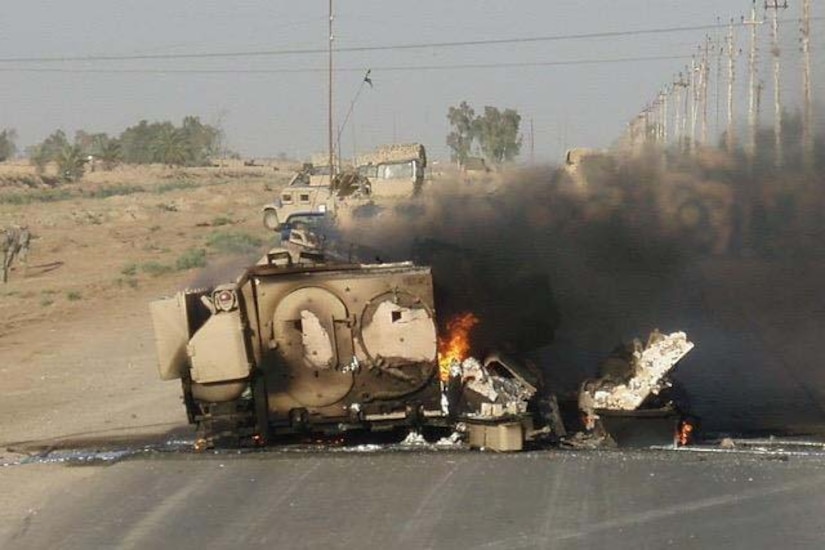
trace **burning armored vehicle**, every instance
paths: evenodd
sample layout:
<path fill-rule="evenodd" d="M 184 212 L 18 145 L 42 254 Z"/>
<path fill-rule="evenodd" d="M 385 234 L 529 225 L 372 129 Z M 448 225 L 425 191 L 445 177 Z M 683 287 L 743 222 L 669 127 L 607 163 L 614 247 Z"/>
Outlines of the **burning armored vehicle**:
<path fill-rule="evenodd" d="M 319 433 L 340 434 L 353 430 L 436 429 L 452 430 L 465 426 L 471 446 L 505 451 L 518 450 L 530 439 L 557 440 L 567 433 L 555 397 L 543 387 L 541 373 L 527 364 L 495 353 L 480 361 L 470 357 L 469 333 L 479 319 L 468 313 L 441 324 L 437 318 L 431 269 L 407 262 L 366 264 L 331 261 L 316 247 L 294 246 L 273 250 L 229 284 L 185 291 L 150 304 L 162 380 L 180 380 L 188 419 L 197 426 L 198 446 L 256 444 L 293 434 Z M 627 412 L 646 407 L 647 397 L 665 388 L 667 373 L 692 346 L 682 335 L 671 335 L 650 345 L 619 378 L 603 378 L 584 387 L 580 398 L 582 414 L 591 425 L 614 409 Z M 305 242 L 296 238 L 286 244 Z"/>

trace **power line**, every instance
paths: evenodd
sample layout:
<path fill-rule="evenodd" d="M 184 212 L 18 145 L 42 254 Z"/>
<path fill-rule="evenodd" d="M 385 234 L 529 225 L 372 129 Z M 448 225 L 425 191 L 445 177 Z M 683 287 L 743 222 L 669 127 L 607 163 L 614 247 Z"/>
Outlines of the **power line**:
<path fill-rule="evenodd" d="M 687 59 L 691 54 L 679 55 L 644 56 L 609 58 L 594 58 L 571 60 L 528 62 L 513 62 L 462 64 L 374 66 L 372 70 L 378 72 L 463 70 L 505 68 L 519 68 L 565 66 L 592 65 Z M 310 73 L 327 72 L 327 68 L 239 69 L 105 69 L 22 67 L 0 67 L 0 72 L 90 74 L 194 74 L 261 74 Z M 338 67 L 334 72 L 363 72 L 364 68 Z"/>
<path fill-rule="evenodd" d="M 372 51 L 429 49 L 533 43 L 572 40 L 582 40 L 636 36 L 712 30 L 723 28 L 719 23 L 701 25 L 666 27 L 617 31 L 608 31 L 572 34 L 564 34 L 530 37 L 515 37 L 511 38 L 400 44 L 377 46 L 357 46 L 336 48 L 336 53 L 350 53 Z M 52 56 L 28 57 L 12 57 L 0 58 L 0 63 L 43 63 L 121 61 L 185 59 L 208 59 L 250 57 L 262 57 L 296 55 L 327 54 L 327 48 L 300 48 L 299 49 L 255 50 L 224 52 L 179 53 L 122 55 Z M 821 20 L 825 17 L 812 17 L 811 20 Z M 780 22 L 798 22 L 795 20 L 787 19 Z M 744 26 L 741 22 L 735 26 Z"/>

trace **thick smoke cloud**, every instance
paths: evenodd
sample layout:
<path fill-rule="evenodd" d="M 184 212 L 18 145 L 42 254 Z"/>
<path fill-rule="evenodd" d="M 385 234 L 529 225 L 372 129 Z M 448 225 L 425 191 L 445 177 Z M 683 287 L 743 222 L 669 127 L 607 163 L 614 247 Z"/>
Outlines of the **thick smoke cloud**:
<path fill-rule="evenodd" d="M 475 354 L 494 347 L 534 352 L 558 392 L 572 391 L 616 344 L 657 328 L 663 331 L 685 330 L 698 346 L 676 371 L 708 429 L 737 431 L 808 432 L 825 426 L 825 367 L 819 367 L 819 342 L 825 341 L 825 293 L 820 289 L 825 276 L 825 181 L 795 168 L 778 173 L 710 149 L 693 157 L 648 155 L 632 158 L 592 159 L 575 175 L 549 166 L 517 172 L 491 184 L 434 181 L 423 197 L 401 203 L 386 203 L 343 215 L 338 238 L 361 246 L 383 261 L 410 259 L 433 266 L 441 322 L 461 311 L 473 311 L 483 320 L 475 336 Z"/>
<path fill-rule="evenodd" d="M 552 342 L 555 329 L 574 320 L 578 310 L 595 311 L 627 307 L 641 288 L 656 292 L 657 281 L 667 281 L 687 262 L 691 252 L 660 230 L 658 213 L 651 208 L 652 197 L 643 196 L 645 183 L 628 191 L 628 197 L 614 194 L 625 181 L 610 182 L 608 189 L 595 198 L 583 194 L 566 175 L 550 167 L 520 172 L 491 186 L 442 182 L 434 183 L 426 196 L 404 203 L 387 203 L 363 217 L 356 214 L 342 225 L 341 239 L 367 246 L 382 260 L 412 259 L 433 266 L 442 318 L 468 310 L 480 314 L 482 321 L 476 341 L 478 347 L 507 346 L 523 351 Z M 619 319 L 604 319 L 613 326 L 614 342 L 622 337 Z"/>

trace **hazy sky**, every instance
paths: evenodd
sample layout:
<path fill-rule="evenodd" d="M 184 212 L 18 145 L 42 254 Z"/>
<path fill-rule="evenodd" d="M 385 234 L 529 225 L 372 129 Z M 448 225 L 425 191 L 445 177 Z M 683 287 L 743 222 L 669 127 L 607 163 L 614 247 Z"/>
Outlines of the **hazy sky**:
<path fill-rule="evenodd" d="M 373 46 L 379 49 L 336 53 L 335 107 L 337 123 L 342 121 L 368 67 L 375 87 L 363 89 L 341 140 L 344 155 L 393 140 L 425 142 L 434 156 L 446 156 L 447 108 L 465 99 L 480 112 L 484 105 L 515 108 L 522 114 L 525 139 L 522 158 L 529 157 L 529 127 L 533 123 L 536 160 L 558 160 L 567 146 L 606 146 L 620 135 L 628 121 L 686 64 L 708 31 L 703 30 L 584 39 L 410 49 L 391 48 L 398 45 L 491 40 L 706 25 L 749 14 L 749 0 L 515 0 L 510 2 L 483 0 L 419 0 L 415 3 L 383 0 L 336 0 L 335 47 Z M 11 61 L 18 58 L 200 54 L 327 48 L 327 1 L 120 0 L 32 0 L 7 7 L 0 18 L 0 127 L 17 128 L 20 147 L 38 142 L 58 127 L 72 135 L 77 128 L 114 134 L 142 119 L 177 121 L 189 113 L 224 128 L 230 148 L 251 156 L 306 156 L 327 146 L 327 57 L 324 53 L 96 61 Z M 798 23 L 801 0 L 791 0 L 782 29 L 787 60 L 782 78 L 788 106 L 799 104 Z M 679 56 L 683 59 L 470 68 L 456 66 L 638 58 Z M 814 20 L 814 74 L 816 83 L 823 83 L 823 20 Z M 746 55 L 739 57 L 739 82 L 745 81 Z M 815 17 L 825 16 L 823 1 L 813 0 Z M 761 54 L 766 58 L 769 51 L 764 43 Z M 447 70 L 422 67 L 453 66 Z M 747 44 L 740 28 L 742 49 Z"/>

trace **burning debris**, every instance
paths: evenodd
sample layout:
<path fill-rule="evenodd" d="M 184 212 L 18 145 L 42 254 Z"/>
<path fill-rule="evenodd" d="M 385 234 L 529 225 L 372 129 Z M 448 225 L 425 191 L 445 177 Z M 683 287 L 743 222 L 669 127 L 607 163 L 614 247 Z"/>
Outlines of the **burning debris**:
<path fill-rule="evenodd" d="M 439 339 L 439 369 L 442 387 L 442 407 L 443 411 L 465 428 L 471 447 L 502 451 L 522 450 L 525 441 L 547 434 L 563 436 L 565 432 L 555 400 L 552 396 L 542 398 L 541 375 L 537 370 L 500 354 L 491 354 L 483 362 L 471 356 L 470 332 L 481 321 L 471 313 L 463 313 L 453 318 L 447 325 L 447 335 Z"/>
<path fill-rule="evenodd" d="M 669 392 L 674 386 L 668 375 L 676 365 L 694 346 L 682 331 L 666 335 L 653 331 L 644 346 L 637 338 L 628 346 L 619 347 L 601 366 L 599 378 L 585 381 L 579 393 L 578 406 L 583 418 L 585 429 L 589 431 L 605 431 L 615 439 L 624 437 L 628 423 L 646 419 L 650 425 L 658 424 L 676 444 L 688 444 L 694 428 L 683 416 L 686 411 L 682 411 L 675 399 Z"/>
<path fill-rule="evenodd" d="M 537 401 L 538 382 L 520 366 L 502 359 L 498 356 L 491 356 L 482 363 L 471 356 L 460 363 L 456 358 L 451 361 L 449 391 L 452 396 L 456 414 L 465 422 L 470 447 L 500 451 L 517 451 L 522 449 L 525 441 L 534 437 L 534 414 L 538 412 Z M 533 383 L 527 381 L 532 378 Z"/>
<path fill-rule="evenodd" d="M 487 361 L 483 364 L 471 356 L 460 363 L 454 359 L 451 368 L 451 377 L 460 379 L 456 381 L 461 385 L 466 414 L 469 418 L 485 418 L 490 419 L 516 416 L 526 414 L 528 402 L 535 396 L 537 388 L 510 373 L 510 378 L 503 374 L 498 374 L 491 369 L 493 361 Z"/>
<path fill-rule="evenodd" d="M 459 362 L 468 357 L 470 349 L 470 341 L 469 334 L 472 329 L 479 323 L 479 319 L 473 314 L 468 312 L 459 315 L 449 321 L 447 325 L 447 337 L 439 339 L 438 348 L 440 380 L 446 383 L 449 379 L 455 362 Z"/>
<path fill-rule="evenodd" d="M 649 337 L 646 345 L 642 346 L 641 342 L 637 339 L 632 342 L 633 349 L 628 361 L 614 355 L 604 368 L 600 379 L 586 381 L 579 396 L 579 408 L 594 420 L 598 418 L 596 410 L 607 410 L 630 411 L 638 409 L 651 395 L 657 395 L 663 390 L 671 386 L 667 375 L 675 366 L 694 346 L 682 331 L 665 336 L 655 330 Z"/>

